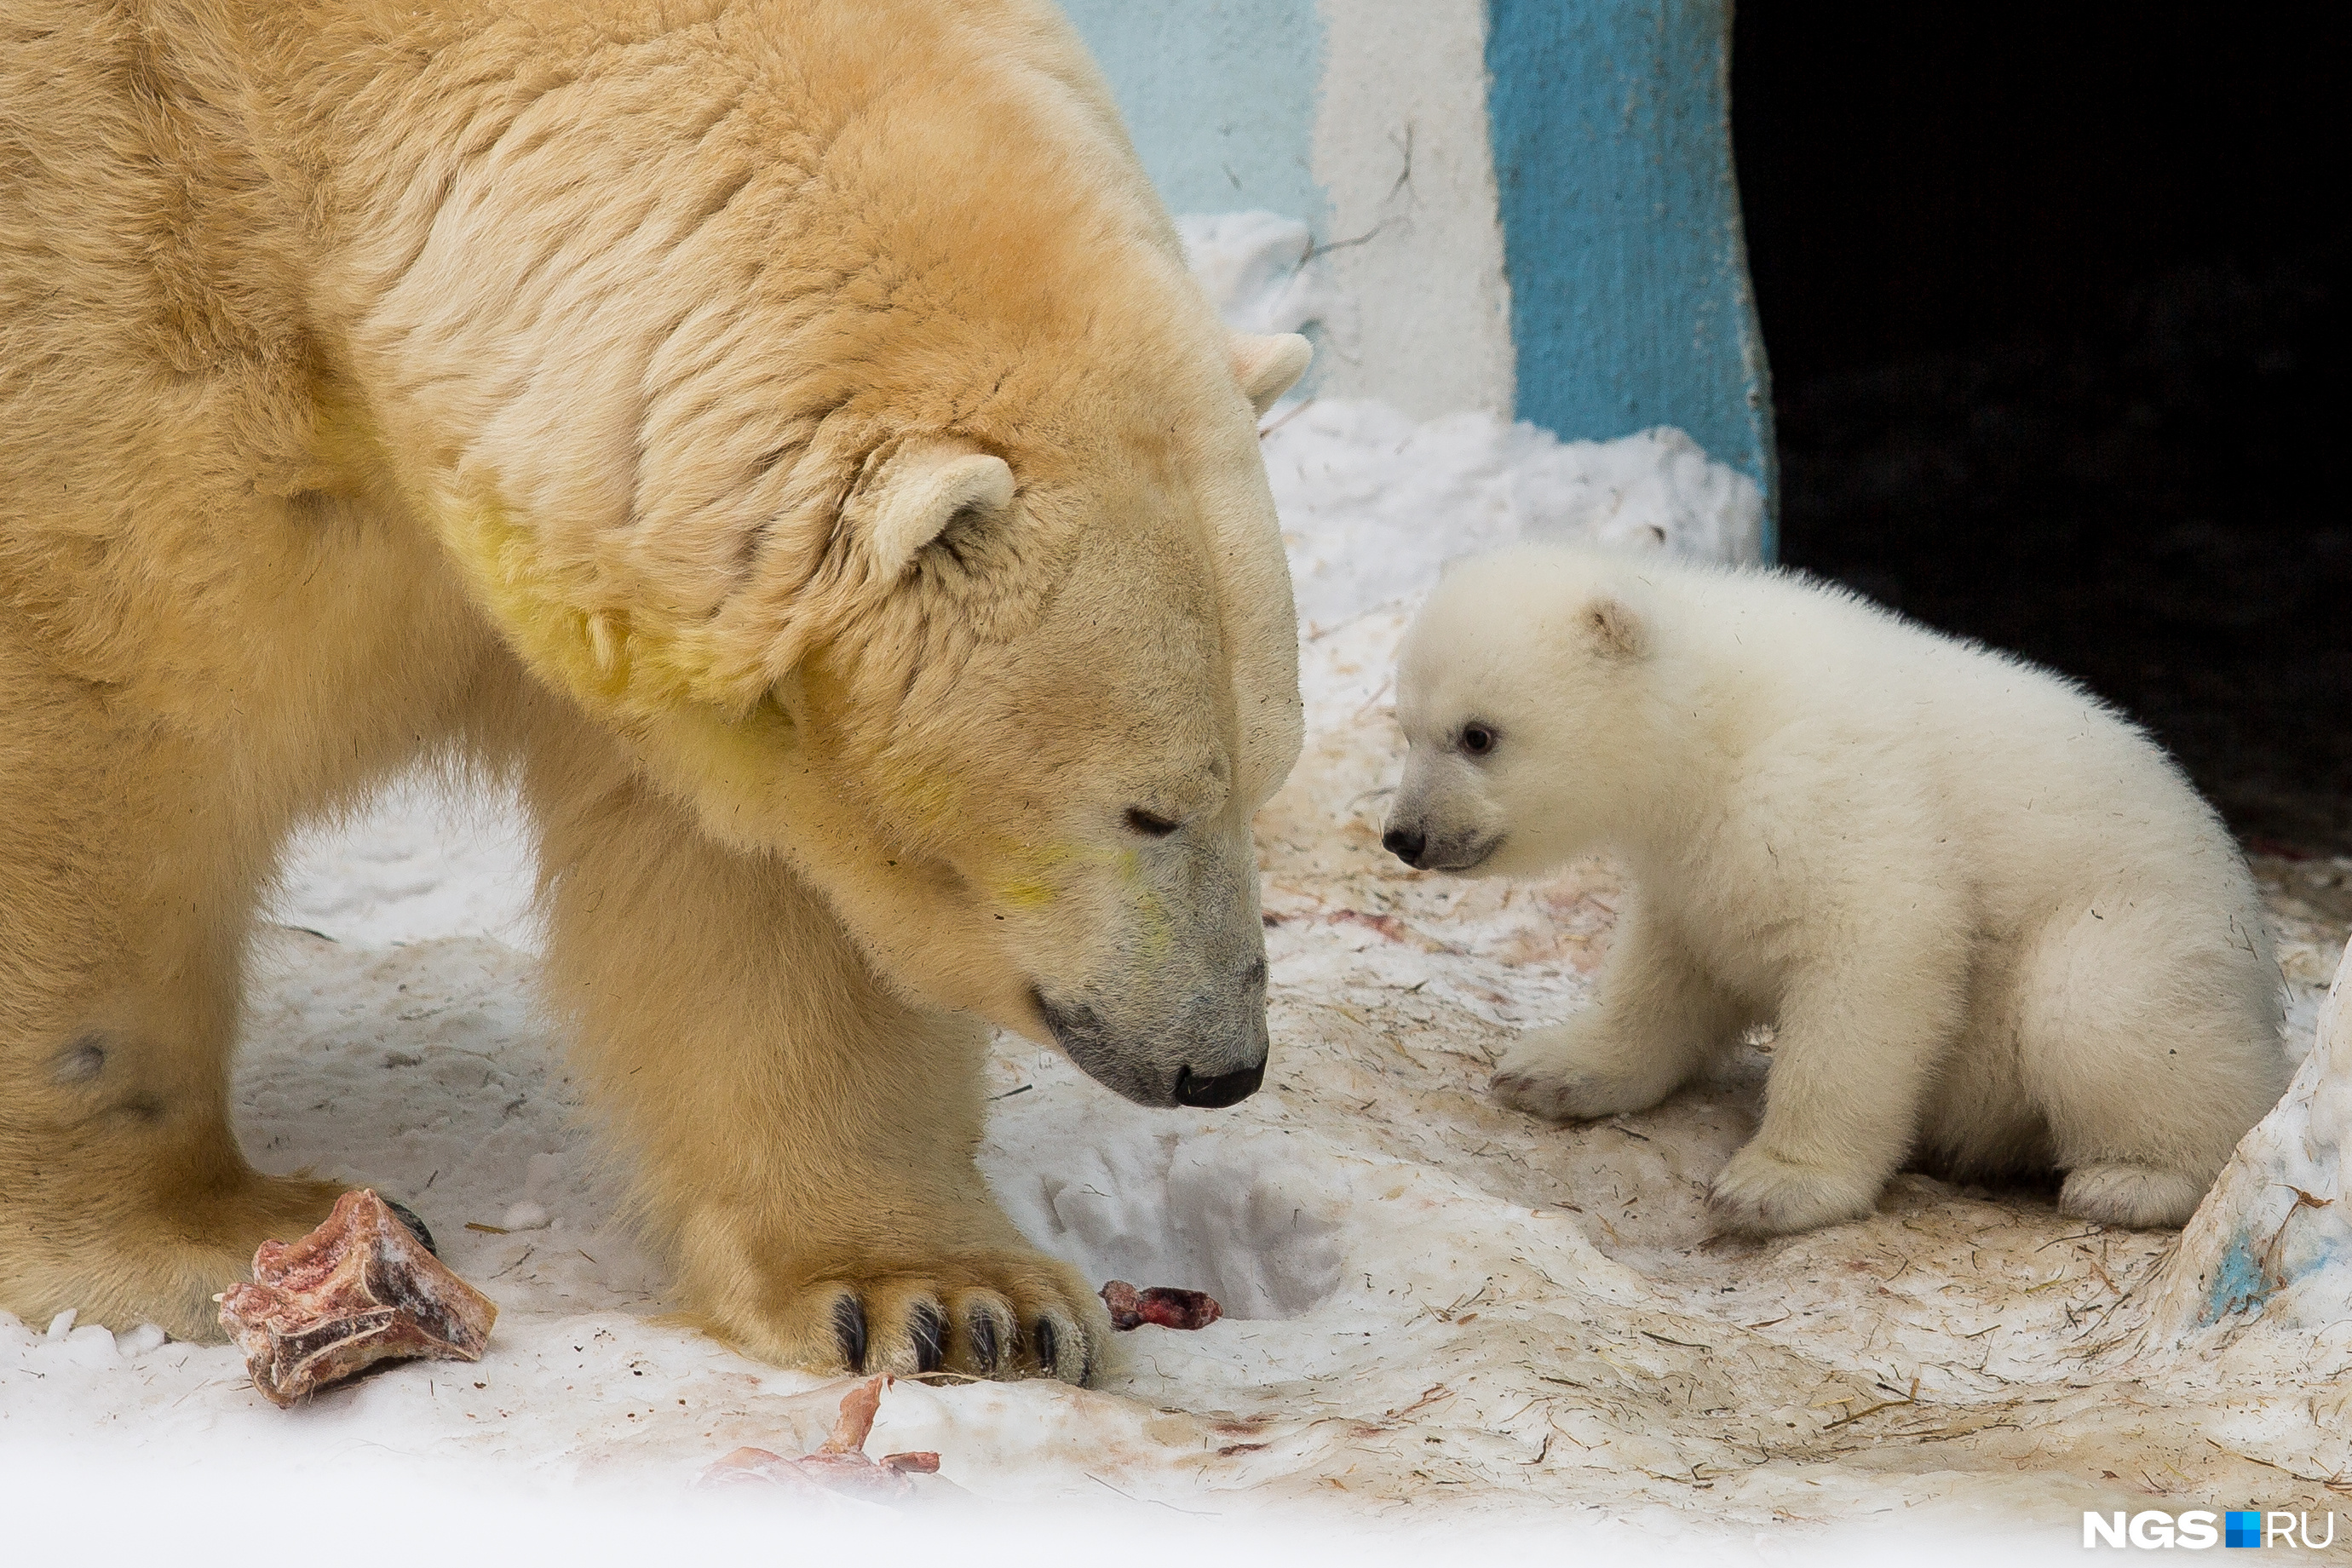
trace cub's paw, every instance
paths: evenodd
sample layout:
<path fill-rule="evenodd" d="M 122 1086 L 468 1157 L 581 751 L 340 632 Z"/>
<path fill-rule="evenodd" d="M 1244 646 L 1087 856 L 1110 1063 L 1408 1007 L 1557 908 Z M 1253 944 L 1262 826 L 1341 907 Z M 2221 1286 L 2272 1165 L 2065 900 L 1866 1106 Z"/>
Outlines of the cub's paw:
<path fill-rule="evenodd" d="M 1882 1179 L 1851 1169 L 1802 1165 L 1782 1159 L 1752 1142 L 1735 1153 L 1711 1186 L 1708 1200 L 1710 1214 L 1724 1230 L 1754 1237 L 1785 1235 L 1864 1218 L 1873 1212 Z"/>
<path fill-rule="evenodd" d="M 1528 1032 L 1506 1052 L 1490 1082 L 1491 1093 L 1504 1105 L 1552 1121 L 1585 1120 L 1650 1109 L 1671 1090 L 1628 1068 L 1622 1055 L 1602 1043 L 1598 1018 L 1591 1014 L 1564 1025 Z"/>
<path fill-rule="evenodd" d="M 2059 1212 L 2068 1217 L 2128 1228 L 2176 1228 L 2185 1224 L 2204 1197 L 2210 1181 L 2176 1171 L 2126 1165 L 2081 1166 L 2069 1174 L 2063 1186 L 2058 1203 Z"/>
<path fill-rule="evenodd" d="M 1112 1329 L 1099 1300 L 1068 1266 L 1037 1253 L 1008 1250 L 952 1256 L 920 1267 L 895 1268 L 843 1260 L 803 1273 L 803 1281 L 771 1289 L 755 1309 L 700 1313 L 711 1333 L 763 1359 L 821 1373 L 913 1375 L 946 1371 L 991 1379 L 1046 1375 L 1081 1385 L 1094 1381 L 1107 1361 Z"/>

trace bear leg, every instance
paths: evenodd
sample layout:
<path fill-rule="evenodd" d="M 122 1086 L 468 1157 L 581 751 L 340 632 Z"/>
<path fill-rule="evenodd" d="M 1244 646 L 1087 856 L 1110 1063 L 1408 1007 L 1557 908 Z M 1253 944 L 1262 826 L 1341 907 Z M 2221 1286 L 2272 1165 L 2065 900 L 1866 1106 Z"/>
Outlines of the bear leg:
<path fill-rule="evenodd" d="M 1733 1155 L 1710 1186 L 1709 1209 L 1725 1230 L 1756 1236 L 1789 1234 L 1869 1216 L 1879 1192 L 1906 1155 L 1937 1062 L 1955 1037 L 1964 1013 L 1965 977 L 1923 922 L 1916 940 L 1905 941 L 1902 926 L 1881 932 L 1882 943 L 1802 973 L 1783 1001 L 1767 1082 L 1765 1113 L 1757 1134 Z"/>
<path fill-rule="evenodd" d="M 152 1322 L 183 1340 L 221 1339 L 213 1294 L 245 1278 L 262 1240 L 297 1239 L 317 1226 L 343 1188 L 331 1183 L 263 1176 L 246 1165 L 231 1129 L 228 1084 L 238 1005 L 240 957 L 258 868 L 238 853 L 249 840 L 219 800 L 206 798 L 196 759 L 160 747 L 107 747 L 103 715 L 69 709 L 51 745 L 21 747 L 0 760 L 0 807 L 19 848 L 0 857 L 0 1307 L 37 1325 L 66 1309 L 117 1331 Z"/>
<path fill-rule="evenodd" d="M 1599 987 L 1600 1000 L 1559 1026 L 1529 1031 L 1507 1051 L 1492 1080 L 1491 1090 L 1502 1103 L 1548 1119 L 1566 1122 L 1650 1109 L 1699 1073 L 1747 1020 L 1734 998 L 1709 978 L 1664 921 L 1630 906 L 1621 920 Z"/>
<path fill-rule="evenodd" d="M 2133 1228 L 2185 1224 L 2244 1133 L 2274 1104 L 2286 1087 L 2290 1068 L 2278 1039 L 2278 976 L 2254 910 L 2223 920 L 2211 907 L 2144 893 L 2100 898 L 2097 910 L 2053 925 L 2030 950 L 2012 1001 L 2024 1089 L 2047 1123 L 2056 1165 L 2067 1173 L 2059 1208 L 2071 1217 Z"/>
<path fill-rule="evenodd" d="M 983 1126 L 983 1027 L 910 1006 L 881 985 L 824 903 L 777 859 L 741 853 L 710 840 L 685 810 L 619 766 L 580 744 L 551 746 L 527 779 L 550 871 L 550 976 L 597 1100 L 635 1154 L 639 1199 L 673 1265 L 689 1320 L 760 1358 L 825 1373 L 955 1371 L 981 1376 L 1045 1375 L 1084 1383 L 1098 1372 L 1110 1342 L 1108 1314 L 1074 1269 L 1029 1247 L 997 1205 L 974 1161 Z"/>

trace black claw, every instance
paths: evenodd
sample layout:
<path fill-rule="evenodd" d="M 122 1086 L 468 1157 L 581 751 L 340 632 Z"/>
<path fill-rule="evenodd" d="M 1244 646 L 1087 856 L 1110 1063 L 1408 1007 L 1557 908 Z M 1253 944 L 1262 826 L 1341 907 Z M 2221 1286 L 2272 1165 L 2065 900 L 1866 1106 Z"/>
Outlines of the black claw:
<path fill-rule="evenodd" d="M 945 1319 L 939 1306 L 931 1301 L 920 1301 L 915 1306 L 910 1314 L 908 1331 L 914 1345 L 919 1373 L 931 1373 L 940 1369 L 944 1356 Z"/>
<path fill-rule="evenodd" d="M 972 1359 L 982 1372 L 993 1372 L 999 1364 L 1000 1350 L 999 1326 L 995 1314 L 983 1308 L 973 1308 L 967 1316 L 967 1330 L 971 1347 Z"/>
<path fill-rule="evenodd" d="M 394 1200 L 383 1199 L 385 1206 L 432 1255 L 439 1257 L 437 1245 L 432 1234 L 423 1220 L 409 1207 Z"/>
<path fill-rule="evenodd" d="M 834 1310 L 834 1325 L 845 1361 L 852 1372 L 865 1372 L 867 1354 L 867 1330 L 865 1310 L 861 1300 L 853 1293 L 837 1298 Z"/>
<path fill-rule="evenodd" d="M 1052 1319 L 1040 1317 L 1034 1326 L 1034 1340 L 1038 1358 L 1044 1371 L 1049 1375 L 1056 1375 L 1058 1367 L 1058 1333 Z"/>
<path fill-rule="evenodd" d="M 1096 1344 L 1092 1336 L 1083 1336 L 1082 1341 L 1084 1351 L 1080 1377 L 1078 1381 L 1080 1386 L 1091 1386 L 1095 1384 L 1096 1365 Z"/>

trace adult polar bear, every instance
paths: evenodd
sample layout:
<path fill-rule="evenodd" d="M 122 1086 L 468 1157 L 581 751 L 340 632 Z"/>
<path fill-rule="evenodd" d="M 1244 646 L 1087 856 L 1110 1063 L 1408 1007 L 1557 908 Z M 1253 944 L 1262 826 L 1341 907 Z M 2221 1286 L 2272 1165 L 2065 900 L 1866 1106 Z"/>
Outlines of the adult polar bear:
<path fill-rule="evenodd" d="M 1265 1052 L 1263 953 L 1247 820 L 1294 759 L 1300 730 L 1291 598 L 1252 419 L 1305 365 L 1299 340 L 1230 338 L 1196 288 L 1083 48 L 1040 0 L 13 0 L 0 16 L 0 1308 L 202 1335 L 259 1240 L 308 1230 L 339 1186 L 253 1173 L 230 1133 L 226 1083 L 247 925 L 289 828 L 436 753 L 514 773 L 541 833 L 551 982 L 694 1314 L 755 1354 L 809 1366 L 1087 1375 L 1106 1323 L 1082 1280 L 1022 1241 L 976 1174 L 982 1019 L 1061 1043 L 1097 1078 L 1144 1103 L 1226 1104 L 1255 1088 Z"/>

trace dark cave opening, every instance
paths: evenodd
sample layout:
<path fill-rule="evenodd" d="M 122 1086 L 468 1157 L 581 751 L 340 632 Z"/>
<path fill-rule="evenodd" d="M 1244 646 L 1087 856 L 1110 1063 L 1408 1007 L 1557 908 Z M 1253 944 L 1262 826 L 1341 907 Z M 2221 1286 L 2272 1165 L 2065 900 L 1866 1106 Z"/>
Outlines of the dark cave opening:
<path fill-rule="evenodd" d="M 1906 7 L 1742 5 L 1735 24 L 1734 129 L 1755 287 L 1774 374 L 1784 561 L 1854 586 L 1937 626 L 2013 650 L 2073 675 L 2134 715 L 2168 746 L 2252 849 L 2294 855 L 2352 853 L 2352 528 L 2336 473 L 2347 377 L 2345 297 L 2351 247 L 2329 107 L 2344 55 L 2345 13 L 2300 6 L 2231 13 L 2186 3 L 2039 6 L 1933 2 Z"/>

